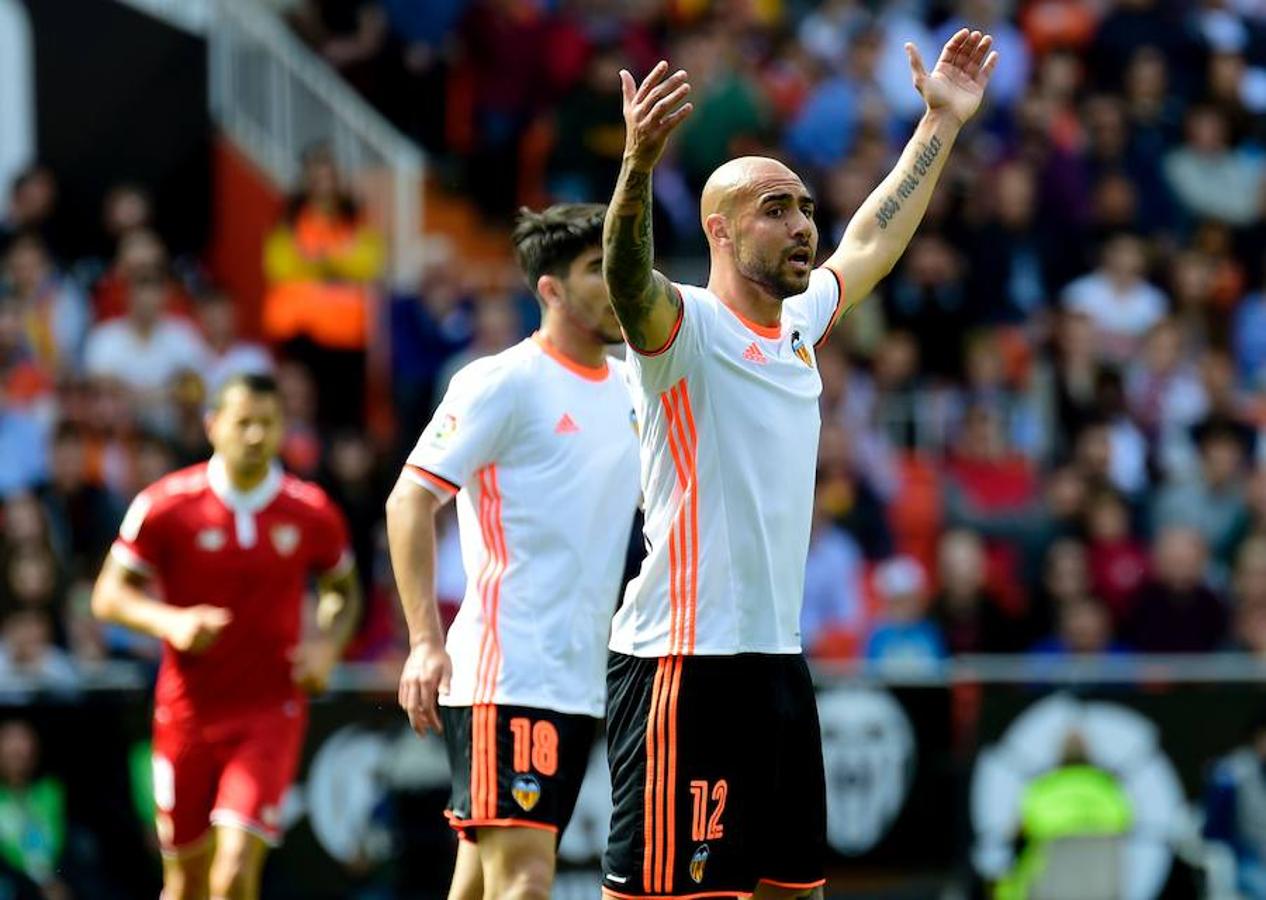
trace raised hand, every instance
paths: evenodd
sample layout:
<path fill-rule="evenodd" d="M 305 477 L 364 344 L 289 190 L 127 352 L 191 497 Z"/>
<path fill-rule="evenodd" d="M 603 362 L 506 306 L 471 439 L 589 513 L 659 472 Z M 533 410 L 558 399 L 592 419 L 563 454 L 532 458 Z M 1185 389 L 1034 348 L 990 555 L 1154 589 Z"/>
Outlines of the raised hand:
<path fill-rule="evenodd" d="M 222 631 L 232 621 L 232 613 L 228 609 L 206 605 L 199 605 L 178 610 L 165 636 L 168 643 L 178 651 L 197 654 L 204 651 L 216 641 Z"/>
<path fill-rule="evenodd" d="M 992 36 L 963 28 L 953 35 L 944 47 L 931 74 L 926 73 L 919 51 L 911 42 L 905 44 L 915 87 L 923 97 L 929 110 L 945 112 L 953 116 L 961 123 L 965 123 L 979 108 L 987 84 L 998 62 L 997 51 L 991 52 L 993 41 Z"/>
<path fill-rule="evenodd" d="M 626 134 L 625 155 L 637 169 L 647 171 L 654 167 L 662 155 L 668 137 L 675 128 L 691 114 L 694 105 L 684 101 L 691 89 L 685 70 L 680 70 L 668 77 L 668 62 L 660 61 L 640 85 L 636 85 L 631 74 L 623 69 L 620 73 Z"/>

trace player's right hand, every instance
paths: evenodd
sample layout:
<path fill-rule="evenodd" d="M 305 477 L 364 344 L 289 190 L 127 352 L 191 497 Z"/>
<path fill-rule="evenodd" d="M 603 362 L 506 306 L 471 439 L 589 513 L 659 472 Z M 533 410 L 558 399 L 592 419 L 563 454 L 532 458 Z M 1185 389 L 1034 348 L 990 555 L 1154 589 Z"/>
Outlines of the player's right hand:
<path fill-rule="evenodd" d="M 653 168 L 662 155 L 668 137 L 675 128 L 690 115 L 694 106 L 688 102 L 683 103 L 691 88 L 684 69 L 668 76 L 668 62 L 660 61 L 639 86 L 627 70 L 621 70 L 620 74 L 626 132 L 625 157 L 637 168 L 644 171 Z"/>
<path fill-rule="evenodd" d="M 399 704 L 407 713 L 411 725 L 420 736 L 425 736 L 430 729 L 440 734 L 443 730 L 438 711 L 438 694 L 448 694 L 452 668 L 451 660 L 442 644 L 421 642 L 412 649 L 402 671 L 398 695 Z"/>
<path fill-rule="evenodd" d="M 178 610 L 166 634 L 166 640 L 176 650 L 194 654 L 203 652 L 217 640 L 223 630 L 232 621 L 232 613 L 228 609 L 207 605 L 198 605 Z"/>

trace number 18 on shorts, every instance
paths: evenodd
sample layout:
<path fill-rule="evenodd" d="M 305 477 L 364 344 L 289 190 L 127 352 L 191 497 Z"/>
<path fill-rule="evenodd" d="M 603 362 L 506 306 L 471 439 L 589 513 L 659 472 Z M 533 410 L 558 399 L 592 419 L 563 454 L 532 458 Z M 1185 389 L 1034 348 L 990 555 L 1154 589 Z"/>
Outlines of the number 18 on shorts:
<path fill-rule="evenodd" d="M 597 720 L 588 716 L 563 714 L 544 709 L 487 704 L 460 707 L 440 707 L 447 753 L 452 773 L 452 791 L 447 815 L 453 828 L 467 840 L 477 840 L 478 827 L 530 827 L 561 833 L 572 816 L 597 730 Z"/>

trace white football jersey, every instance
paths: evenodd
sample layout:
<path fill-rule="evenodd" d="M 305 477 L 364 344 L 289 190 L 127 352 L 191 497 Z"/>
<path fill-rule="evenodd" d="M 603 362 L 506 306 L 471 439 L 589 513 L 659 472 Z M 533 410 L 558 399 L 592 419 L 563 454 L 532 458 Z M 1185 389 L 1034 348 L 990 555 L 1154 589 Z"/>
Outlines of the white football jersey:
<path fill-rule="evenodd" d="M 599 369 L 581 367 L 535 336 L 501 353 L 472 362 L 455 376 L 444 398 L 408 460 L 404 474 L 444 498 L 457 495 L 460 539 L 468 589 L 446 641 L 453 665 L 451 691 L 439 701 L 452 707 L 488 703 L 528 706 L 572 714 L 604 715 L 606 648 L 639 494 L 636 425 L 623 362 L 611 358 Z"/>
<path fill-rule="evenodd" d="M 842 297 L 842 285 L 830 269 L 813 271 L 806 293 L 784 300 L 779 328 L 767 328 L 746 321 L 707 289 L 678 285 L 684 309 L 667 347 L 654 354 L 631 353 L 629 359 L 641 432 L 641 473 L 648 555 L 638 576 L 629 585 L 613 625 L 611 650 L 644 657 L 680 654 L 796 653 L 801 650 L 799 623 L 814 493 L 820 420 L 818 399 L 822 388 L 815 352 L 833 325 Z"/>

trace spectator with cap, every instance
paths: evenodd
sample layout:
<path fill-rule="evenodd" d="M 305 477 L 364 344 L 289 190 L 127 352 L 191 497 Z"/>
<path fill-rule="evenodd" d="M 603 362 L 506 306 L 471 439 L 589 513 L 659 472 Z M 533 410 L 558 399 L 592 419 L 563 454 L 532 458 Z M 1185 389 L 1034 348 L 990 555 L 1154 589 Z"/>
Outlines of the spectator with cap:
<path fill-rule="evenodd" d="M 927 617 L 927 579 L 921 564 L 911 556 L 896 556 L 880 564 L 874 571 L 874 586 L 881 603 L 880 618 L 866 641 L 864 656 L 869 664 L 885 669 L 925 671 L 935 668 L 948 654 L 940 631 Z"/>

